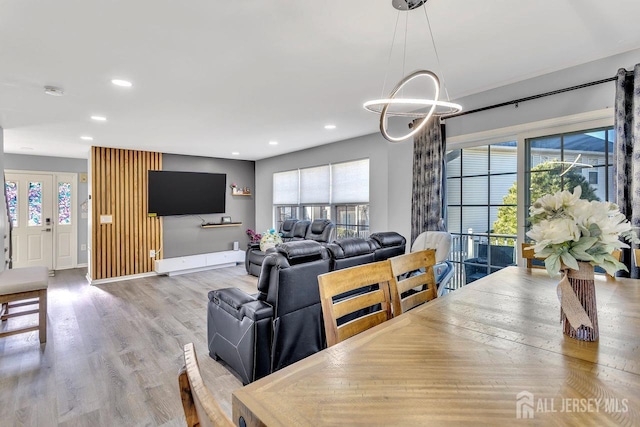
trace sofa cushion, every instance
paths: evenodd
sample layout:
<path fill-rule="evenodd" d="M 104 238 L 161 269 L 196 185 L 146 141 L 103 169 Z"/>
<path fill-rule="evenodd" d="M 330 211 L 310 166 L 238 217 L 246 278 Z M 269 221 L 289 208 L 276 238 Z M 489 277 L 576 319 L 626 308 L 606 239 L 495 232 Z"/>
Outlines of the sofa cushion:
<path fill-rule="evenodd" d="M 401 235 L 395 232 L 378 232 L 370 235 L 370 239 L 381 248 L 405 245 L 407 240 Z"/>
<path fill-rule="evenodd" d="M 362 255 L 372 253 L 375 249 L 370 243 L 370 242 L 361 238 L 347 238 L 335 241 L 327 245 L 327 248 L 334 259 L 340 259 Z"/>
<path fill-rule="evenodd" d="M 274 250 L 286 257 L 290 262 L 290 264 L 296 263 L 303 258 L 307 261 L 326 258 L 326 253 L 323 247 L 318 242 L 311 240 L 303 240 L 299 241 L 293 241 L 280 244 Z"/>
<path fill-rule="evenodd" d="M 307 220 L 301 220 L 303 221 L 298 221 L 294 226 L 292 233 L 293 237 L 292 238 L 296 240 L 300 240 L 304 239 L 307 233 L 309 226 L 311 222 Z"/>

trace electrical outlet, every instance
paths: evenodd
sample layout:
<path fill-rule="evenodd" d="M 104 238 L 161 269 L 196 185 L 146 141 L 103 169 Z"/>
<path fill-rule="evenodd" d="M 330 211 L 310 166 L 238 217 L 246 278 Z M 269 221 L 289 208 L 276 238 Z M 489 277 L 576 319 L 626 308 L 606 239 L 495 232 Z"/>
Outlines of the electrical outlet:
<path fill-rule="evenodd" d="M 150 258 L 154 258 L 156 255 L 156 251 L 154 250 L 150 250 L 149 253 Z"/>
<path fill-rule="evenodd" d="M 83 250 L 83 251 L 87 249 L 87 248 L 86 244 L 81 244 L 81 250 Z"/>

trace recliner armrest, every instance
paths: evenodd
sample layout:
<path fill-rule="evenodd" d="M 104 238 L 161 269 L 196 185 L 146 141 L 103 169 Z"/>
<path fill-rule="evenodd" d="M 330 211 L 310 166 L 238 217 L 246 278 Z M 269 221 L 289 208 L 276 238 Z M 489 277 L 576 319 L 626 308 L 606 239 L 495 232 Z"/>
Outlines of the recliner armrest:
<path fill-rule="evenodd" d="M 254 321 L 257 321 L 273 317 L 273 307 L 267 303 L 263 301 L 253 301 L 245 304 L 241 307 L 240 314 L 244 317 L 246 317 Z"/>
<path fill-rule="evenodd" d="M 217 304 L 223 303 L 237 310 L 243 305 L 248 302 L 255 301 L 254 297 L 237 288 L 223 288 L 225 289 L 212 290 L 208 294 L 209 301 L 213 302 Z"/>
<path fill-rule="evenodd" d="M 208 296 L 210 302 L 217 305 L 225 311 L 237 318 L 238 320 L 242 320 L 243 316 L 255 321 L 261 320 L 266 318 L 273 317 L 273 307 L 264 301 L 258 301 L 254 295 L 248 294 L 237 288 L 224 288 L 224 289 L 209 291 Z"/>

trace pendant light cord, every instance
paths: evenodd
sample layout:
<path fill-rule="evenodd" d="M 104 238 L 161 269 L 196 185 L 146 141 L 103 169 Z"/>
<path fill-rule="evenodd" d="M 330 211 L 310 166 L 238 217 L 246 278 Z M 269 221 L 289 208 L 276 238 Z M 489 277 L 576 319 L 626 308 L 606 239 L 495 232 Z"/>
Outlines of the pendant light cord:
<path fill-rule="evenodd" d="M 442 80 L 444 91 L 446 95 L 448 102 L 450 99 L 447 88 L 446 81 L 440 60 L 432 30 L 429 18 L 427 13 L 426 6 L 426 0 L 423 4 L 423 8 L 424 12 L 426 18 L 431 39 L 433 48 L 436 58 L 439 70 L 440 76 Z"/>
<path fill-rule="evenodd" d="M 400 15 L 400 11 L 398 11 L 396 21 L 395 27 L 392 39 L 392 42 L 389 50 L 389 54 L 388 61 L 383 82 L 383 84 L 381 94 L 381 98 L 384 98 L 385 94 L 385 91 L 386 83 L 389 73 L 390 67 L 391 69 L 391 64 L 393 48 L 395 43 L 396 36 L 399 20 Z"/>

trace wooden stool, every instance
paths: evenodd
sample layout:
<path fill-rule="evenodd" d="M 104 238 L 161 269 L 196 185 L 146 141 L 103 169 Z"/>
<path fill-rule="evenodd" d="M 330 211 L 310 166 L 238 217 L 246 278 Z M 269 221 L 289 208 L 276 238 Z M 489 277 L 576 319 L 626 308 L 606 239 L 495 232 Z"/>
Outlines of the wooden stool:
<path fill-rule="evenodd" d="M 0 310 L 0 319 L 4 321 L 9 318 L 38 313 L 39 315 L 39 323 L 33 326 L 7 331 L 0 332 L 0 338 L 16 334 L 39 330 L 39 339 L 41 343 L 46 343 L 46 330 L 48 271 L 47 267 L 24 267 L 26 268 L 9 269 L 0 273 L 0 302 L 2 305 L 2 310 Z M 10 309 L 23 306 L 31 305 L 38 303 L 39 307 L 35 309 L 9 313 Z M 14 303 L 16 300 L 21 302 Z"/>

